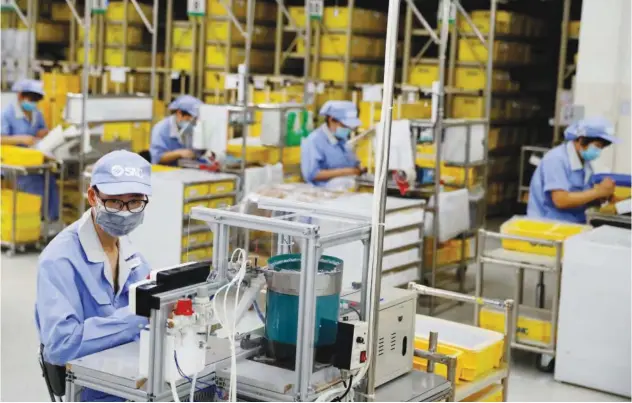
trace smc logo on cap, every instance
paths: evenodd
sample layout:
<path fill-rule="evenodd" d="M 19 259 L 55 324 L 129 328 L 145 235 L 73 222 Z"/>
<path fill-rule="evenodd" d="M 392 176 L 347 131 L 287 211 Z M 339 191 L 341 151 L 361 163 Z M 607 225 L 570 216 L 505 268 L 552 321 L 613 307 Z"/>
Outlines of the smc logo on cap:
<path fill-rule="evenodd" d="M 132 176 L 140 178 L 144 178 L 143 172 L 141 168 L 131 167 L 124 167 L 120 165 L 114 165 L 111 169 L 111 174 L 115 177 L 119 177 L 124 175 L 127 176 Z"/>

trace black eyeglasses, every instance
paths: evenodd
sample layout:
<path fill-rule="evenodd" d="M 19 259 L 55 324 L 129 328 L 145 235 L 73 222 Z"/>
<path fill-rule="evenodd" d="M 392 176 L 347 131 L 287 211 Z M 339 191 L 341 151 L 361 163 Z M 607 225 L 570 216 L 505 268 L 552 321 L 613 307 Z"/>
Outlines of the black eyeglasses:
<path fill-rule="evenodd" d="M 126 210 L 132 213 L 139 213 L 143 211 L 148 203 L 148 199 L 142 200 L 130 200 L 126 202 L 121 200 L 115 199 L 100 199 L 106 211 L 112 213 L 116 213 Z"/>

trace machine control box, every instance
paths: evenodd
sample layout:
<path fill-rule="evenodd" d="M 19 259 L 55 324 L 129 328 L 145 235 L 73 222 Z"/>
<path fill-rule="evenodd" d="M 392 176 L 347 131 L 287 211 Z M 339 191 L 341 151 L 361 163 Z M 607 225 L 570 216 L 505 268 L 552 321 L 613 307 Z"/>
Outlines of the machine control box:
<path fill-rule="evenodd" d="M 366 363 L 368 347 L 367 343 L 368 337 L 368 323 L 360 321 L 350 321 L 348 322 L 338 322 L 337 331 L 335 358 L 334 366 L 339 369 L 344 370 L 354 370 L 359 368 Z"/>

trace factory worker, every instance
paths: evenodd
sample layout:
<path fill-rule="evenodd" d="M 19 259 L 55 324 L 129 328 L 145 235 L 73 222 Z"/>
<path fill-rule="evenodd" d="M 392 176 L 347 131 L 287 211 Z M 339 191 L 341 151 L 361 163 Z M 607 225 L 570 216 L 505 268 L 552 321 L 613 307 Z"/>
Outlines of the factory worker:
<path fill-rule="evenodd" d="M 32 146 L 40 139 L 46 136 L 48 132 L 43 116 L 37 108 L 37 103 L 43 99 L 44 95 L 43 85 L 41 81 L 26 79 L 17 82 L 11 89 L 17 93 L 17 103 L 7 105 L 3 108 L 1 116 L 1 144 L 6 145 L 12 145 L 28 147 Z M 22 191 L 40 196 L 44 196 L 44 175 L 29 175 L 18 177 L 18 188 Z M 49 200 L 48 207 L 50 220 L 57 220 L 59 216 L 59 200 L 58 191 L 55 181 L 51 180 L 49 184 Z"/>
<path fill-rule="evenodd" d="M 151 160 L 152 164 L 172 165 L 176 165 L 179 159 L 197 159 L 198 157 L 192 146 L 192 136 L 200 105 L 202 105 L 202 101 L 192 96 L 184 95 L 179 97 L 169 105 L 169 111 L 174 112 L 171 116 L 167 117 L 154 126 L 152 132 L 150 150 Z"/>
<path fill-rule="evenodd" d="M 339 189 L 348 189 L 354 186 L 356 177 L 362 173 L 358 159 L 348 145 L 347 141 L 352 131 L 358 127 L 360 123 L 355 105 L 349 101 L 328 101 L 322 107 L 319 114 L 326 118 L 326 122 L 311 133 L 301 144 L 301 169 L 304 180 L 316 186 Z"/>
<path fill-rule="evenodd" d="M 545 154 L 534 173 L 530 183 L 527 213 L 528 217 L 551 219 L 576 223 L 586 223 L 586 217 L 585 210 L 591 205 L 597 204 L 613 195 L 615 188 L 615 183 L 608 177 L 594 187 L 590 185 L 590 179 L 593 173 L 604 172 L 598 166 L 595 160 L 599 157 L 604 148 L 617 141 L 613 134 L 613 126 L 604 118 L 588 118 L 572 124 L 565 131 L 565 142 L 549 151 Z"/>
<path fill-rule="evenodd" d="M 130 313 L 128 302 L 130 285 L 147 277 L 150 269 L 145 259 L 136 252 L 127 235 L 142 223 L 144 211 L 151 193 L 150 164 L 138 154 L 120 150 L 105 155 L 94 165 L 88 198 L 91 208 L 77 221 L 57 235 L 40 255 L 38 265 L 36 308 L 36 321 L 45 362 L 56 365 L 64 365 L 71 360 L 133 341 L 147 323 L 147 319 Z M 92 390 L 83 390 L 82 401 L 116 401 L 114 397 Z"/>

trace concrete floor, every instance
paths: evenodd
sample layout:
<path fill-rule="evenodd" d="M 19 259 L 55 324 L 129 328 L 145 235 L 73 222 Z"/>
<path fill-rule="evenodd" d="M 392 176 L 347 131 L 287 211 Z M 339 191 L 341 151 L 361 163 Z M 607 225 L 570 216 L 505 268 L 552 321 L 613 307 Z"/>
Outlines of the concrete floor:
<path fill-rule="evenodd" d="M 0 401 L 46 401 L 48 397 L 37 360 L 37 349 L 39 344 L 34 323 L 34 310 L 37 254 L 26 254 L 8 258 L 4 254 L 1 258 L 1 350 L 1 368 Z M 576 401 L 627 401 L 619 397 L 554 381 L 552 375 L 540 373 L 534 366 L 534 355 L 515 352 L 514 356 L 510 386 L 509 401 Z M 503 290 L 511 290 L 511 285 L 502 268 L 490 266 L 486 272 L 486 288 L 490 297 L 509 297 L 503 294 Z M 471 307 L 466 310 L 458 308 L 443 315 L 447 318 L 466 321 L 471 320 Z M 534 279 L 528 278 L 527 290 L 533 289 Z"/>

